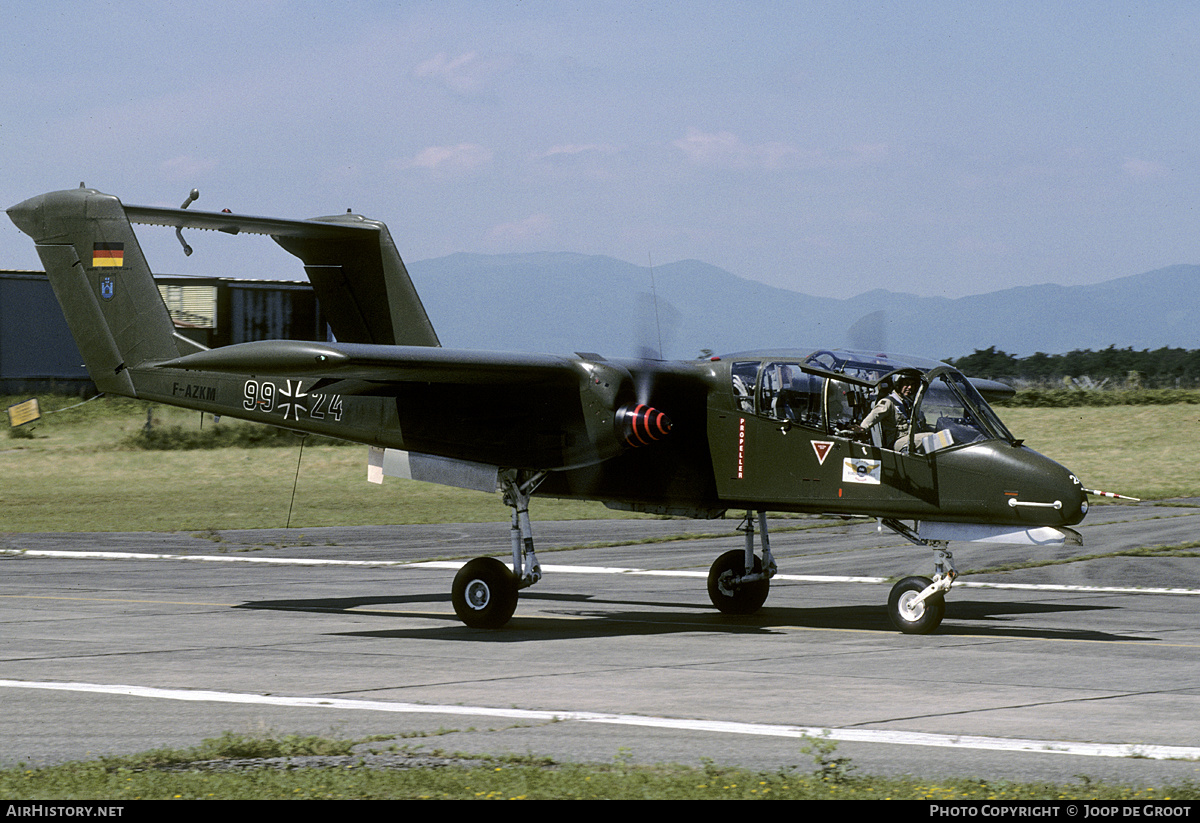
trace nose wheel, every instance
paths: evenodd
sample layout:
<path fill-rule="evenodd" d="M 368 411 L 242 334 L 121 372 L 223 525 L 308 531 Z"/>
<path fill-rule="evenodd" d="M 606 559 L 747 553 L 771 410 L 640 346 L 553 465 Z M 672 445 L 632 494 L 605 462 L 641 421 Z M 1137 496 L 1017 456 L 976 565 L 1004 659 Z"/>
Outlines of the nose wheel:
<path fill-rule="evenodd" d="M 940 626 L 945 614 L 945 596 L 958 576 L 958 572 L 954 565 L 952 553 L 948 550 L 946 541 L 922 539 L 916 531 L 899 521 L 884 518 L 880 520 L 880 524 L 889 528 L 915 545 L 930 547 L 934 550 L 934 574 L 932 579 L 921 576 L 905 577 L 892 587 L 888 600 L 888 616 L 894 627 L 905 634 L 930 634 Z"/>
<path fill-rule="evenodd" d="M 892 588 L 888 601 L 888 614 L 893 625 L 900 631 L 907 634 L 929 634 L 936 630 L 942 621 L 945 613 L 944 592 L 939 590 L 929 578 L 913 576 L 902 579 Z M 926 594 L 927 589 L 933 590 Z"/>

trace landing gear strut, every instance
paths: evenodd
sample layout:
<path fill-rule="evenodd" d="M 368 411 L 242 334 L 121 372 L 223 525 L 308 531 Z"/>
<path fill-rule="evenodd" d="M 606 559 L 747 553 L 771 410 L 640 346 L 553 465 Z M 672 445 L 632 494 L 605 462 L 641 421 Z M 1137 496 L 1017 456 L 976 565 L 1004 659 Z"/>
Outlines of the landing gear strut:
<path fill-rule="evenodd" d="M 493 557 L 475 558 L 462 567 L 455 577 L 452 587 L 452 601 L 456 615 L 468 626 L 474 628 L 501 628 L 511 619 L 517 604 L 519 591 L 541 580 L 542 572 L 535 553 L 528 508 L 531 495 L 546 476 L 546 472 L 529 473 L 506 469 L 499 477 L 505 503 L 511 507 L 512 569 Z"/>
<path fill-rule="evenodd" d="M 762 547 L 762 558 L 756 557 L 754 549 L 754 515 L 748 511 L 739 529 L 746 533 L 745 549 L 729 551 L 719 556 L 710 569 L 707 584 L 710 600 L 717 609 L 726 614 L 746 615 L 758 611 L 768 597 L 770 579 L 777 572 L 777 566 L 771 553 L 765 512 L 759 511 L 757 515 Z"/>

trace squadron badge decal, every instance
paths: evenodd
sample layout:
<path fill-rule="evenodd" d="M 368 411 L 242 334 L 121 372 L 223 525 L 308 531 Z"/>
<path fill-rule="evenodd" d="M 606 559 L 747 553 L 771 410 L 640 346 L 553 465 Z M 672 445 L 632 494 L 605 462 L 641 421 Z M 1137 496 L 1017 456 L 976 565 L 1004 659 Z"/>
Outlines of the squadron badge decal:
<path fill-rule="evenodd" d="M 843 464 L 843 482 L 876 485 L 881 485 L 881 461 L 855 458 L 845 458 Z"/>

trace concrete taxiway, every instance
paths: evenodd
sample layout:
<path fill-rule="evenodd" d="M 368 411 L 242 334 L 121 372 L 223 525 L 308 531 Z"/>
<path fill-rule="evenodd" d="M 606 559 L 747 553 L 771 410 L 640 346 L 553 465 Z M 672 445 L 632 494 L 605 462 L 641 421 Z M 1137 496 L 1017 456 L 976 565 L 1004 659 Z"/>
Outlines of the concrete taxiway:
<path fill-rule="evenodd" d="M 718 553 L 743 545 L 734 521 L 599 521 L 533 524 L 546 579 L 523 593 L 513 622 L 498 632 L 467 629 L 454 618 L 448 591 L 455 567 L 476 554 L 504 556 L 509 542 L 506 524 L 298 529 L 155 534 L 0 534 L 0 700 L 0 765 L 36 764 L 195 743 L 226 731 L 395 736 L 392 743 L 451 752 L 535 754 L 572 761 L 713 762 L 765 769 L 814 768 L 809 739 L 826 733 L 859 772 L 1071 781 L 1079 776 L 1151 785 L 1200 777 L 1200 558 L 1114 554 L 1143 547 L 1187 545 L 1200 535 L 1200 500 L 1096 508 L 1084 523 L 1085 547 L 952 546 L 959 571 L 1033 559 L 1075 562 L 963 577 L 950 595 L 943 627 L 932 637 L 901 636 L 886 621 L 887 578 L 929 572 L 932 554 L 864 521 L 773 520 L 771 544 L 781 568 L 764 610 L 750 618 L 719 615 L 708 603 L 704 575 Z"/>

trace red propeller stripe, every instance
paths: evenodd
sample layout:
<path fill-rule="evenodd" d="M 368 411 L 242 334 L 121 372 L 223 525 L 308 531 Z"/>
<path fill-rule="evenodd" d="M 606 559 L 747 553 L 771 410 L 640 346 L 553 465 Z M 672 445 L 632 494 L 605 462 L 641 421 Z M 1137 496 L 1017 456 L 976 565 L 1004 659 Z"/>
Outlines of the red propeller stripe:
<path fill-rule="evenodd" d="M 638 404 L 634 409 L 632 413 L 630 422 L 633 435 L 637 438 L 638 444 L 634 445 L 646 445 L 651 441 L 646 438 L 649 436 L 648 430 L 645 438 L 639 431 L 639 422 L 644 422 L 646 411 L 649 408 L 643 404 Z"/>
<path fill-rule="evenodd" d="M 628 410 L 626 418 L 630 432 L 626 437 L 626 442 L 631 446 L 647 445 L 669 434 L 671 426 L 669 418 L 662 412 L 644 404 L 639 404 L 632 409 Z"/>

